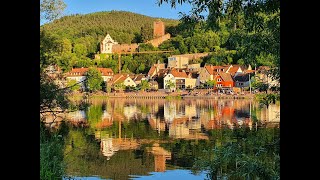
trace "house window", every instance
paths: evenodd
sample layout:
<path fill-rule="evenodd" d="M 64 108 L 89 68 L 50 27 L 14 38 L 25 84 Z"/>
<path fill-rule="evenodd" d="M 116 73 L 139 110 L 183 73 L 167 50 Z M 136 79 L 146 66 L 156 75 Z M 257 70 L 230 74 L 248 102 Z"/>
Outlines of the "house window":
<path fill-rule="evenodd" d="M 217 82 L 221 82 L 222 81 L 219 77 L 217 80 Z"/>
<path fill-rule="evenodd" d="M 222 84 L 217 84 L 216 87 L 222 87 Z"/>
<path fill-rule="evenodd" d="M 130 82 L 129 78 L 127 81 L 128 82 Z"/>

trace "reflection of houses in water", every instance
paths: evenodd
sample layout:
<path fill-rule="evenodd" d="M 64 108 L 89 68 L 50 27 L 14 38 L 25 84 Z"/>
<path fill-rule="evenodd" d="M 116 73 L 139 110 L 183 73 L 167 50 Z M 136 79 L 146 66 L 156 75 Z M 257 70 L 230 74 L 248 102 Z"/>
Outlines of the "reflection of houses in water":
<path fill-rule="evenodd" d="M 170 160 L 171 158 L 171 152 L 168 151 L 161 147 L 160 147 L 158 143 L 156 143 L 152 146 L 154 147 L 150 147 L 146 150 L 154 155 L 155 171 L 156 172 L 164 172 L 166 169 L 166 160 Z"/>
<path fill-rule="evenodd" d="M 270 104 L 268 108 L 264 107 L 261 109 L 260 116 L 258 114 L 258 118 L 262 120 L 262 121 L 269 122 L 280 122 L 280 106 L 275 104 Z"/>
<path fill-rule="evenodd" d="M 208 137 L 202 133 L 199 133 L 200 130 L 201 132 L 201 122 L 199 118 L 197 119 L 190 119 L 187 117 L 183 117 L 185 118 L 174 118 L 174 120 L 168 125 L 169 127 L 169 136 L 173 138 L 195 139 L 208 139 Z"/>
<path fill-rule="evenodd" d="M 176 102 L 168 101 L 164 103 L 164 118 L 166 122 L 172 122 L 176 115 Z"/>
<path fill-rule="evenodd" d="M 236 125 L 238 126 L 249 127 L 250 131 L 252 128 L 252 119 L 249 117 L 236 117 Z"/>
<path fill-rule="evenodd" d="M 149 114 L 148 117 L 147 115 L 149 124 L 152 128 L 152 129 L 160 131 L 165 131 L 165 122 L 161 120 L 159 119 L 161 118 L 157 118 L 151 114 Z"/>
<path fill-rule="evenodd" d="M 67 115 L 67 119 L 70 121 L 78 122 L 82 121 L 86 121 L 86 115 L 84 110 L 78 110 L 80 111 L 69 112 Z"/>
<path fill-rule="evenodd" d="M 102 121 L 101 121 L 96 124 L 96 128 L 103 128 L 112 126 L 113 122 L 113 119 L 109 113 L 105 110 L 104 111 L 102 117 Z"/>
<path fill-rule="evenodd" d="M 237 123 L 236 118 L 234 116 L 234 111 L 235 111 L 233 107 L 231 106 L 226 106 L 222 108 L 222 110 L 221 121 L 225 124 L 231 129 L 233 129 L 234 128 L 234 124 Z"/>
<path fill-rule="evenodd" d="M 48 112 L 46 113 L 40 114 L 40 118 L 45 120 L 44 121 L 44 122 L 49 124 L 54 123 L 54 125 L 56 125 L 58 124 L 53 122 L 58 122 L 62 121 L 65 117 L 65 114 L 63 113 L 54 113 Z"/>
<path fill-rule="evenodd" d="M 210 120 L 205 124 L 204 125 L 205 129 L 209 130 L 216 129 L 221 129 L 221 121 L 220 121 L 216 119 L 212 119 Z"/>
<path fill-rule="evenodd" d="M 169 125 L 169 136 L 175 138 L 186 138 L 189 134 L 189 129 L 186 124 L 173 124 L 173 123 Z"/>
<path fill-rule="evenodd" d="M 67 113 L 66 117 L 68 121 L 72 123 L 73 125 L 78 126 L 88 126 L 87 121 L 87 119 L 86 114 L 84 110 L 78 110 L 80 111 L 71 112 Z"/>
<path fill-rule="evenodd" d="M 166 122 L 172 122 L 174 118 L 183 118 L 187 117 L 190 119 L 194 118 L 199 117 L 199 113 L 195 104 L 183 104 L 176 102 L 165 102 L 164 107 L 164 117 Z"/>
<path fill-rule="evenodd" d="M 137 106 L 135 105 L 127 105 L 123 107 L 123 111 L 124 115 L 127 119 L 128 120 L 134 117 L 136 117 L 136 115 L 138 112 Z"/>
<path fill-rule="evenodd" d="M 204 111 L 201 112 L 200 117 L 201 121 L 203 125 L 206 130 L 213 129 L 219 129 L 223 127 L 225 124 L 228 128 L 232 129 L 236 126 L 248 126 L 251 130 L 252 126 L 252 119 L 250 118 L 251 110 L 251 102 L 246 100 L 240 101 L 229 100 L 227 101 L 217 101 L 217 103 L 213 104 L 212 110 Z"/>
<path fill-rule="evenodd" d="M 187 105 L 186 103 L 185 108 L 185 116 L 189 117 L 190 118 L 199 117 L 199 112 L 197 112 L 197 109 L 195 104 L 193 104 Z"/>
<path fill-rule="evenodd" d="M 124 140 L 117 138 L 109 138 L 108 136 L 106 137 L 101 138 L 101 143 L 100 145 L 102 154 L 107 157 L 107 161 L 108 160 L 118 151 L 123 150 L 137 149 L 140 146 L 139 143 L 138 144 L 136 140 Z"/>
<path fill-rule="evenodd" d="M 102 154 L 107 157 L 107 161 L 108 160 L 115 154 L 115 152 L 119 150 L 119 146 L 114 146 L 113 143 L 113 138 L 102 138 L 101 141 L 101 145 L 100 143 Z"/>

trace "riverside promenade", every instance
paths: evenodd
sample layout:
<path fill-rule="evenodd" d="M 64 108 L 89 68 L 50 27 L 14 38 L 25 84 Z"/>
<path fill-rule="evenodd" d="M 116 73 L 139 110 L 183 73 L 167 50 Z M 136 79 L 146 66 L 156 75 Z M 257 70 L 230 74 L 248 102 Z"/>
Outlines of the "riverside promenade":
<path fill-rule="evenodd" d="M 196 99 L 245 99 L 249 99 L 254 98 L 254 94 L 246 93 L 241 95 L 239 94 L 221 94 L 213 93 L 210 91 L 205 89 L 201 89 L 199 90 L 195 90 L 191 92 L 186 91 L 174 92 L 163 92 L 159 91 L 147 92 L 138 91 L 140 92 L 114 92 L 108 93 L 102 92 L 91 94 L 90 93 L 90 97 L 95 98 L 129 98 L 150 99 L 163 99 L 170 98 L 187 99 L 191 99 L 189 98 Z M 74 93 L 73 96 L 82 96 L 85 94 L 81 93 Z"/>

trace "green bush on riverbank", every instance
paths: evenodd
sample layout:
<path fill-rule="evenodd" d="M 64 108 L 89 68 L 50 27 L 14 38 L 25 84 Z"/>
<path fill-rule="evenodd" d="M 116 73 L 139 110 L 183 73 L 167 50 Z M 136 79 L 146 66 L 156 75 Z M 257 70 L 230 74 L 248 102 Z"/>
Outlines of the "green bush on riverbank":
<path fill-rule="evenodd" d="M 65 128 L 60 128 L 60 130 L 56 132 L 52 133 L 46 128 L 42 122 L 40 124 L 40 179 L 61 179 L 63 176 L 65 171 L 64 170 L 65 168 L 63 163 L 63 159 L 64 155 L 63 154 L 64 142 L 63 135 L 64 135 L 69 131 Z"/>
<path fill-rule="evenodd" d="M 168 100 L 180 100 L 183 98 L 179 95 L 175 96 L 168 95 L 170 96 L 166 96 L 165 99 Z"/>
<path fill-rule="evenodd" d="M 264 94 L 265 93 L 261 94 L 257 94 L 255 95 L 255 99 L 258 100 L 261 105 L 264 105 L 268 107 L 270 104 L 274 104 L 279 103 L 280 99 L 280 94 L 272 93 L 268 94 Z"/>

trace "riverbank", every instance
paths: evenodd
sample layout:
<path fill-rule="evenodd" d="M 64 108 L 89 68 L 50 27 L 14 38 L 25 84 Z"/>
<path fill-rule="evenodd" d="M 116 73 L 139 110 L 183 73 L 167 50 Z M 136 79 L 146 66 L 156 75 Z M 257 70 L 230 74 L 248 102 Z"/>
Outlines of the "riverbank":
<path fill-rule="evenodd" d="M 256 96 L 253 94 L 234 95 L 220 94 L 210 94 L 203 92 L 192 93 L 192 94 L 185 92 L 174 92 L 170 93 L 162 92 L 132 92 L 104 93 L 100 92 L 98 93 L 93 93 L 89 94 L 81 93 L 75 93 L 71 94 L 68 96 L 70 100 L 80 100 L 84 98 L 93 99 L 98 99 L 119 98 L 128 98 L 149 99 L 169 99 L 167 100 L 176 99 L 252 99 Z"/>

